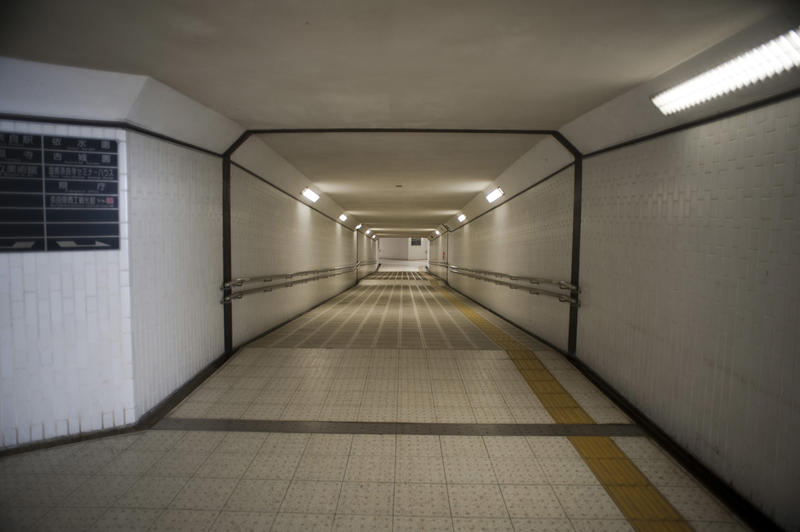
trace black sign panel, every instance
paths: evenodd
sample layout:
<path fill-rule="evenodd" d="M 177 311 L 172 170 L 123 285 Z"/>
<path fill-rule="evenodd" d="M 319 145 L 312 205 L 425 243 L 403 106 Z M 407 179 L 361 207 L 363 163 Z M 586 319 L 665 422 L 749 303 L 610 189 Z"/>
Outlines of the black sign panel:
<path fill-rule="evenodd" d="M 0 132 L 0 251 L 10 252 L 103 249 L 119 249 L 118 144 L 116 140 L 34 135 Z"/>

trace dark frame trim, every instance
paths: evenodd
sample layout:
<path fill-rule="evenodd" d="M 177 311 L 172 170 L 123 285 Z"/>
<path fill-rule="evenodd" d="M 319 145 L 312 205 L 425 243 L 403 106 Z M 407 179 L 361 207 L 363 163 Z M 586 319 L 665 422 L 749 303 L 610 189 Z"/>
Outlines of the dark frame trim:
<path fill-rule="evenodd" d="M 542 129 L 473 129 L 443 128 L 298 128 L 296 129 L 289 128 L 285 129 L 250 129 L 249 133 L 258 135 L 275 134 L 344 133 L 445 133 L 468 134 L 497 134 L 520 135 L 554 135 L 558 133 L 556 130 Z"/>
<path fill-rule="evenodd" d="M 222 238 L 223 246 L 222 250 L 223 260 L 223 299 L 230 297 L 232 290 L 228 284 L 232 279 L 232 246 L 231 241 L 232 237 L 231 222 L 231 157 L 226 153 L 223 158 L 222 167 Z M 233 352 L 232 340 L 233 328 L 232 305 L 223 305 L 224 347 L 225 353 Z"/>
<path fill-rule="evenodd" d="M 582 208 L 583 154 L 562 134 L 558 132 L 553 136 L 573 155 L 575 163 L 573 197 L 573 218 L 571 252 L 571 266 L 570 283 L 576 287 L 580 287 L 580 258 L 581 236 Z M 571 304 L 569 312 L 568 347 L 567 351 L 570 358 L 576 358 L 577 342 L 578 307 Z M 570 294 L 574 300 L 578 300 L 579 294 L 577 289 Z"/>

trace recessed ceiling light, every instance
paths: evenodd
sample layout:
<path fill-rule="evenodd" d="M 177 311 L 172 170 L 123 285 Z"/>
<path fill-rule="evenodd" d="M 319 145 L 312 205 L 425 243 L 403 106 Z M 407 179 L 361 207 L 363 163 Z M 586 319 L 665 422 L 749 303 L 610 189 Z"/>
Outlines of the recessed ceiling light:
<path fill-rule="evenodd" d="M 367 229 L 366 232 L 367 236 L 368 235 L 371 233 L 371 229 Z"/>
<path fill-rule="evenodd" d="M 338 216 L 339 220 L 343 222 L 347 220 L 347 218 L 348 218 L 346 214 L 343 213 Z"/>
<path fill-rule="evenodd" d="M 439 230 L 435 230 L 435 233 L 437 236 L 441 234 Z"/>
<path fill-rule="evenodd" d="M 308 199 L 313 202 L 317 202 L 320 196 L 315 192 L 309 188 L 306 188 L 302 191 L 302 195 Z"/>
<path fill-rule="evenodd" d="M 372 239 L 375 239 L 376 237 L 376 235 L 372 235 Z"/>
<path fill-rule="evenodd" d="M 504 193 L 502 189 L 498 187 L 485 196 L 487 200 L 490 204 L 496 200 L 501 197 Z"/>
<path fill-rule="evenodd" d="M 466 220 L 466 215 L 462 213 L 463 214 L 459 214 L 459 217 L 458 215 L 457 220 L 460 222 L 464 222 L 462 221 Z"/>
<path fill-rule="evenodd" d="M 797 30 L 792 30 L 764 44 L 654 96 L 650 99 L 664 115 L 669 115 L 689 108 L 800 66 L 800 36 Z"/>
<path fill-rule="evenodd" d="M 355 230 L 359 230 L 362 226 L 362 225 L 360 222 L 355 228 Z"/>

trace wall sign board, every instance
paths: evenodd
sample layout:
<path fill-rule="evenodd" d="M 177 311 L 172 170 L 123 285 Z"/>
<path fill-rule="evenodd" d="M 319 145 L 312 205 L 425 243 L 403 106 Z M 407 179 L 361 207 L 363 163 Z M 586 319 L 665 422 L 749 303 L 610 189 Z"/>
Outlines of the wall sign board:
<path fill-rule="evenodd" d="M 90 249 L 119 249 L 118 145 L 116 140 L 39 135 L 0 132 L 0 252 L 85 250 Z"/>

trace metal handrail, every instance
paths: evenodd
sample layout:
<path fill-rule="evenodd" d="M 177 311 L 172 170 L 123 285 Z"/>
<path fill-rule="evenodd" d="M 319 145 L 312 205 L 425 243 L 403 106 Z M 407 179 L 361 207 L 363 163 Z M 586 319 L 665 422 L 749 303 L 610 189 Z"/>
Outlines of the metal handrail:
<path fill-rule="evenodd" d="M 430 265 L 441 266 L 448 266 L 449 263 L 445 261 L 438 261 L 430 260 L 428 261 Z"/>
<path fill-rule="evenodd" d="M 240 277 L 224 283 L 220 289 L 226 289 L 243 286 L 244 284 L 258 282 L 270 282 L 274 279 L 291 279 L 296 277 L 300 277 L 344 270 L 350 271 L 356 268 L 363 263 L 357 262 L 354 264 L 323 269 L 311 270 L 290 273 L 266 275 L 253 277 Z"/>
<path fill-rule="evenodd" d="M 514 281 L 526 281 L 532 284 L 547 284 L 552 285 L 564 290 L 567 290 L 578 293 L 580 292 L 580 288 L 566 281 L 534 277 L 521 276 L 483 270 L 478 270 L 460 267 L 454 265 L 450 265 L 448 270 L 453 271 L 458 270 L 462 272 L 466 272 L 483 275 L 504 278 Z"/>
<path fill-rule="evenodd" d="M 571 305 L 580 306 L 580 302 L 576 294 L 574 297 L 572 295 L 532 287 L 525 285 L 520 285 L 511 283 L 487 276 L 480 273 L 473 273 L 469 270 L 450 266 L 449 270 L 454 273 L 504 286 L 513 289 L 527 290 L 530 294 L 547 296 L 556 298 L 561 302 L 569 303 Z M 577 290 L 573 292 L 577 294 Z"/>
<path fill-rule="evenodd" d="M 359 261 L 358 265 L 360 266 L 376 264 L 378 263 L 378 260 L 376 259 L 370 259 L 372 260 L 363 261 Z"/>
<path fill-rule="evenodd" d="M 245 296 L 250 294 L 266 292 L 270 292 L 276 289 L 285 288 L 317 280 L 329 278 L 355 271 L 358 267 L 360 263 L 358 263 L 348 266 L 318 270 L 322 274 L 295 280 L 237 291 L 223 297 L 221 304 L 231 303 L 234 299 L 241 299 Z M 297 277 L 303 272 L 299 272 L 292 274 L 283 274 L 284 279 L 290 275 Z M 256 278 L 251 278 L 260 280 L 267 277 L 267 276 Z"/>

